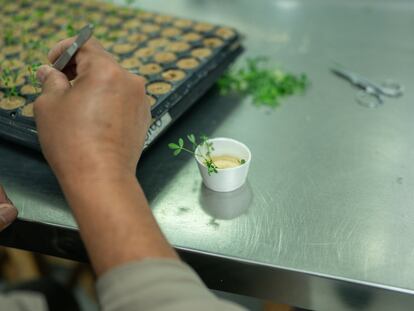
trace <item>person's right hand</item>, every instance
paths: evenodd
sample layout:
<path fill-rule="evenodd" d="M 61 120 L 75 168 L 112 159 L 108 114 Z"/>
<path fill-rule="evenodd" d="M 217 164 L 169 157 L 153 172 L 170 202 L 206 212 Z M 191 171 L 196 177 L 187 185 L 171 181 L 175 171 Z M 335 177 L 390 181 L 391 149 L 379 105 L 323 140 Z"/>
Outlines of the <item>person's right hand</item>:
<path fill-rule="evenodd" d="M 146 100 L 143 79 L 128 72 L 119 66 L 110 54 L 105 51 L 96 39 L 91 38 L 78 52 L 65 73 L 60 72 L 49 66 L 43 66 L 39 68 L 37 76 L 42 85 L 42 93 L 34 103 L 34 109 L 40 143 L 44 155 L 61 182 L 68 179 L 77 181 L 85 177 L 94 179 L 107 178 L 120 178 L 124 175 L 135 176 L 136 165 L 141 154 L 145 138 L 151 118 L 149 105 Z M 49 60 L 53 63 L 68 46 L 73 42 L 74 37 L 60 42 L 49 52 Z M 68 82 L 74 78 L 72 85 Z"/>
<path fill-rule="evenodd" d="M 42 83 L 43 91 L 34 104 L 34 109 L 39 138 L 44 155 L 54 171 L 77 222 L 90 259 L 97 274 L 101 275 L 112 268 L 134 261 L 150 258 L 169 258 L 176 259 L 177 255 L 162 235 L 136 177 L 136 166 L 141 153 L 151 118 L 150 106 L 145 99 L 144 80 L 121 68 L 96 40 L 90 39 L 79 51 L 73 61 L 63 73 L 44 65 L 38 71 L 38 78 Z M 60 42 L 49 54 L 49 59 L 52 63 L 73 41 L 73 38 Z M 68 82 L 74 78 L 73 85 Z"/>

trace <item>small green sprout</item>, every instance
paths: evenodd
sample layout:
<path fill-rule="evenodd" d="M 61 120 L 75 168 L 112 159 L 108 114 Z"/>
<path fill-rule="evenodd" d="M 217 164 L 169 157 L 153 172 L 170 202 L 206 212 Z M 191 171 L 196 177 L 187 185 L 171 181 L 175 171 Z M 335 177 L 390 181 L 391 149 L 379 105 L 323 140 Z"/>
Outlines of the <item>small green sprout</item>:
<path fill-rule="evenodd" d="M 3 85 L 7 88 L 10 84 L 12 76 L 11 70 L 7 68 L 4 68 L 1 72 L 0 79 Z"/>
<path fill-rule="evenodd" d="M 15 86 L 5 89 L 4 95 L 5 93 L 5 98 L 10 98 L 14 97 L 19 96 L 19 94 L 16 87 Z"/>
<path fill-rule="evenodd" d="M 118 10 L 117 12 L 116 8 L 112 8 L 107 11 L 108 15 L 113 16 L 117 16 L 118 14 Z"/>
<path fill-rule="evenodd" d="M 75 27 L 74 28 L 73 24 L 69 23 L 67 24 L 65 29 L 68 37 L 72 37 L 76 35 L 77 33 Z"/>
<path fill-rule="evenodd" d="M 39 63 L 34 63 L 32 64 L 27 67 L 29 74 L 28 78 L 31 85 L 37 90 L 40 88 L 40 85 L 38 80 L 37 79 L 36 75 L 37 71 L 41 64 Z"/>
<path fill-rule="evenodd" d="M 14 15 L 12 18 L 13 21 L 16 22 L 16 23 L 25 21 L 26 17 L 25 16 L 21 14 L 16 14 L 18 15 Z"/>
<path fill-rule="evenodd" d="M 206 164 L 209 176 L 213 173 L 218 173 L 218 168 L 211 157 L 211 152 L 214 151 L 213 143 L 209 142 L 207 136 L 200 136 L 201 143 L 198 143 L 194 134 L 188 134 L 187 137 L 188 140 L 191 144 L 191 149 L 185 147 L 185 142 L 183 138 L 179 138 L 178 143 L 171 143 L 167 145 L 173 152 L 173 156 L 177 156 L 183 151 L 192 154 L 193 156 L 197 156 L 203 159 L 205 166 Z M 196 154 L 196 150 L 198 146 L 206 146 L 206 152 L 204 155 L 200 153 Z"/>
<path fill-rule="evenodd" d="M 14 30 L 9 29 L 5 31 L 3 40 L 5 45 L 13 45 L 19 43 L 19 41 L 18 37 L 14 36 L 13 31 Z"/>
<path fill-rule="evenodd" d="M 37 8 L 34 12 L 33 16 L 39 20 L 43 20 L 42 19 L 46 12 L 46 9 L 44 8 Z"/>
<path fill-rule="evenodd" d="M 26 47 L 31 50 L 30 52 L 33 52 L 31 51 L 33 50 L 37 50 L 41 48 L 41 44 L 42 44 L 40 40 L 34 40 L 30 38 L 26 43 L 25 47 Z"/>
<path fill-rule="evenodd" d="M 304 91 L 309 84 L 308 77 L 304 74 L 298 76 L 283 72 L 277 69 L 269 69 L 266 58 L 260 57 L 259 58 L 247 59 L 245 66 L 239 69 L 230 70 L 219 79 L 218 86 L 222 95 L 225 95 L 231 92 L 235 92 L 243 95 L 252 96 L 254 103 L 258 105 L 264 105 L 274 107 L 279 104 L 279 98 L 284 96 L 291 95 L 298 91 Z"/>
<path fill-rule="evenodd" d="M 8 98 L 14 97 L 19 95 L 16 85 L 12 85 L 13 82 L 16 82 L 18 75 L 17 71 L 13 71 L 7 68 L 4 68 L 1 72 L 0 76 L 0 80 L 5 89 L 4 92 L 5 97 Z"/>

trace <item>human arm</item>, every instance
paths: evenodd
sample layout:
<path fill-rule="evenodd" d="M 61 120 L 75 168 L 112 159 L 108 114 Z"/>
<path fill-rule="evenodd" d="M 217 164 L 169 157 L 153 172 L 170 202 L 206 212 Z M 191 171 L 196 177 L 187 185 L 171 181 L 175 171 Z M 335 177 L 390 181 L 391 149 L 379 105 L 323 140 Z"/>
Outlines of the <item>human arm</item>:
<path fill-rule="evenodd" d="M 54 171 L 77 220 L 81 234 L 96 272 L 99 276 L 111 268 L 130 261 L 153 257 L 160 258 L 178 258 L 163 236 L 149 208 L 144 195 L 135 176 L 136 166 L 141 153 L 146 133 L 150 120 L 150 109 L 145 100 L 144 80 L 123 70 L 98 42 L 92 39 L 77 54 L 68 76 L 50 67 L 43 67 L 37 72 L 43 87 L 42 95 L 35 102 L 35 116 L 43 153 Z M 51 51 L 50 56 L 52 63 L 71 42 L 70 38 L 60 43 Z M 67 78 L 75 78 L 72 87 Z"/>
<path fill-rule="evenodd" d="M 43 92 L 34 105 L 39 137 L 44 155 L 55 173 L 78 223 L 81 235 L 95 270 L 100 278 L 98 285 L 98 294 L 105 310 L 224 310 L 239 310 L 239 308 L 220 301 L 209 292 L 191 269 L 181 262 L 162 234 L 154 218 L 135 175 L 136 165 L 139 159 L 150 120 L 149 106 L 145 102 L 144 80 L 123 70 L 108 53 L 104 51 L 97 41 L 91 39 L 79 52 L 73 62 L 64 74 L 49 67 L 42 67 L 37 74 L 43 86 Z M 50 53 L 50 62 L 54 61 L 72 41 L 66 40 L 57 45 Z M 76 77 L 72 86 L 68 81 Z"/>

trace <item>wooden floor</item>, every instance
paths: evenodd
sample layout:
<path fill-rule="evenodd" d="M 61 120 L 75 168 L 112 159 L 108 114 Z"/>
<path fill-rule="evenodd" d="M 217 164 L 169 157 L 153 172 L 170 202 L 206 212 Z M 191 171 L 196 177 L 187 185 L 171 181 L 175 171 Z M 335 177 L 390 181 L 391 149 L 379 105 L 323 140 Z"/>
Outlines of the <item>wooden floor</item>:
<path fill-rule="evenodd" d="M 92 299 L 96 301 L 96 296 L 94 286 L 96 279 L 91 269 L 88 265 L 82 264 L 76 262 L 48 256 L 40 255 L 29 252 L 8 248 L 4 248 L 0 247 L 0 278 L 10 284 L 14 284 L 46 276 L 50 273 L 52 266 L 58 266 L 65 267 L 70 272 L 65 283 L 68 288 L 81 287 L 88 295 Z M 294 308 L 287 305 L 265 302 L 263 311 L 294 311 Z"/>

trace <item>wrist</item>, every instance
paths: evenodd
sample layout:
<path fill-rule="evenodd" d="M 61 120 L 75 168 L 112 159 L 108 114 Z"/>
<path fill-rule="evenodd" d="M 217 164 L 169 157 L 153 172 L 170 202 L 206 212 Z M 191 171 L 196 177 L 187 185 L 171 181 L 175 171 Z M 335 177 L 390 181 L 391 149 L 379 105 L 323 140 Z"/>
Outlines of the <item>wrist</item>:
<path fill-rule="evenodd" d="M 95 191 L 99 192 L 106 188 L 107 189 L 121 187 L 125 187 L 128 185 L 136 185 L 138 182 L 135 174 L 127 170 L 111 170 L 101 170 L 90 172 L 89 171 L 79 172 L 62 173 L 56 175 L 60 185 L 68 200 L 74 194 L 80 195 L 85 192 L 90 193 Z"/>

